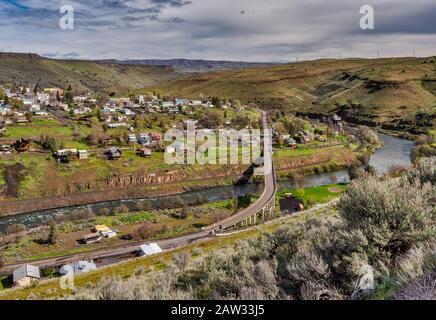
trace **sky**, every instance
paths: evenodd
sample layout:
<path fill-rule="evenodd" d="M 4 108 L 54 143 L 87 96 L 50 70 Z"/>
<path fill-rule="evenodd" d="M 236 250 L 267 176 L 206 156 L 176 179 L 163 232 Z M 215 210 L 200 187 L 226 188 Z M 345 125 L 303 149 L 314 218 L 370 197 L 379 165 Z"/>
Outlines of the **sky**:
<path fill-rule="evenodd" d="M 53 58 L 92 59 L 167 59 L 175 58 L 275 62 L 341 57 L 377 57 L 402 56 L 429 56 L 436 55 L 436 0 L 233 0 L 0 0 L 0 51 L 13 52 L 30 52 Z M 360 8 L 364 5 L 371 5 L 374 9 L 374 30 L 362 30 L 359 25 L 361 17 Z M 62 5 L 71 5 L 74 10 L 74 30 L 64 30 L 60 28 L 59 21 L 63 15 L 59 11 Z"/>

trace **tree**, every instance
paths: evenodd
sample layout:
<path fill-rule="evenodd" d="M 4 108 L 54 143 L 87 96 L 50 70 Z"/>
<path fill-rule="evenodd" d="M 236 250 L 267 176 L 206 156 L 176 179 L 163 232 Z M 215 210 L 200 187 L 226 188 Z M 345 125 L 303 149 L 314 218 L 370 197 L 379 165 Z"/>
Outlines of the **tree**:
<path fill-rule="evenodd" d="M 1 268 L 6 264 L 4 256 L 2 252 L 0 252 L 0 268 Z"/>
<path fill-rule="evenodd" d="M 40 143 L 43 148 L 52 152 L 56 152 L 59 147 L 59 146 L 56 139 L 54 137 L 47 135 L 42 134 L 40 138 Z"/>
<path fill-rule="evenodd" d="M 37 83 L 34 87 L 33 91 L 35 96 L 38 94 L 40 87 L 39 89 L 39 84 Z"/>
<path fill-rule="evenodd" d="M 65 98 L 66 102 L 70 107 L 73 106 L 73 97 L 71 91 L 67 91 L 65 94 Z"/>
<path fill-rule="evenodd" d="M 47 238 L 46 243 L 50 245 L 55 245 L 57 241 L 58 237 L 58 231 L 55 223 L 51 223 L 49 227 L 49 230 Z"/>
<path fill-rule="evenodd" d="M 213 97 L 212 100 L 212 104 L 216 107 L 221 107 L 222 105 L 221 99 L 218 97 Z"/>

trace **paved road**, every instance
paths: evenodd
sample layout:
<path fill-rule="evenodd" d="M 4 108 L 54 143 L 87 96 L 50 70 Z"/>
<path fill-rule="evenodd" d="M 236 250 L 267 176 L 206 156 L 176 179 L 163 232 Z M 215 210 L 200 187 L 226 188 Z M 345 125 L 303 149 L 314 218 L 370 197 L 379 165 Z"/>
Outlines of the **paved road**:
<path fill-rule="evenodd" d="M 199 232 L 192 234 L 172 239 L 153 241 L 159 244 L 163 250 L 183 246 L 199 240 L 215 237 L 210 231 L 224 229 L 242 221 L 256 213 L 275 196 L 277 187 L 272 156 L 272 152 L 271 143 L 265 143 L 264 154 L 265 187 L 261 196 L 249 207 L 222 221 L 210 226 Z M 38 266 L 42 268 L 59 266 L 79 260 L 95 260 L 121 256 L 130 254 L 139 249 L 140 245 L 148 243 L 150 241 L 142 241 L 109 248 L 100 249 L 95 251 L 56 258 L 38 260 L 29 262 L 33 265 Z M 9 274 L 24 263 L 23 263 L 6 266 L 0 270 L 0 274 Z M 267 114 L 263 112 L 263 123 L 264 129 L 270 129 Z M 264 130 L 264 141 L 271 141 L 271 134 L 270 130 Z"/>

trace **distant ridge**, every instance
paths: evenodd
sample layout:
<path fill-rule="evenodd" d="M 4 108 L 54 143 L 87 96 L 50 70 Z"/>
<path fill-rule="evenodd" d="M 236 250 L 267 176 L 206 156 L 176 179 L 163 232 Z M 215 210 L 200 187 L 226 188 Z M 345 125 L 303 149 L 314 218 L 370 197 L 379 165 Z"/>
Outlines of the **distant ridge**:
<path fill-rule="evenodd" d="M 195 60 L 189 59 L 143 59 L 123 60 L 110 59 L 106 60 L 98 60 L 101 62 L 117 64 L 131 64 L 135 65 L 158 66 L 171 66 L 180 71 L 187 72 L 202 72 L 243 68 L 255 67 L 272 66 L 279 65 L 282 63 L 247 62 L 243 61 L 203 60 L 199 59 Z"/>

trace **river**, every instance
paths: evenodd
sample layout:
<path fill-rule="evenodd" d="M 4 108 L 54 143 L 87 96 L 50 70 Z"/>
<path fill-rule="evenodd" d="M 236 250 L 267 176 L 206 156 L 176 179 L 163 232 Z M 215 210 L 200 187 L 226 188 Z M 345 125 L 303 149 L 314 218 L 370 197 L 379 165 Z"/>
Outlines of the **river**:
<path fill-rule="evenodd" d="M 55 217 L 66 215 L 83 210 L 89 209 L 96 213 L 103 208 L 113 209 L 121 205 L 125 205 L 132 211 L 137 210 L 138 203 L 145 202 L 149 202 L 149 209 L 156 209 L 161 208 L 163 204 L 167 203 L 176 197 L 180 197 L 189 205 L 197 204 L 200 201 L 209 202 L 229 199 L 238 196 L 260 193 L 262 186 L 261 184 L 245 184 L 247 185 L 228 186 L 218 187 L 190 192 L 185 193 L 175 196 L 163 197 L 147 199 L 121 200 L 64 208 L 43 210 L 34 212 L 7 216 L 0 218 L 0 233 L 4 233 L 9 225 L 16 224 L 23 224 L 28 228 L 32 228 L 38 226 Z M 386 173 L 390 166 L 395 165 L 409 166 L 411 164 L 410 159 L 410 152 L 414 143 L 411 141 L 382 134 L 379 134 L 380 139 L 384 145 L 374 153 L 370 160 L 370 165 L 374 166 L 379 174 Z M 278 184 L 278 189 L 283 190 L 295 188 L 303 188 L 330 184 L 332 175 L 336 176 L 337 182 L 348 182 L 349 178 L 346 170 L 339 170 L 334 172 L 323 173 L 307 176 L 301 184 L 297 186 L 291 181 L 280 181 Z"/>

